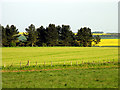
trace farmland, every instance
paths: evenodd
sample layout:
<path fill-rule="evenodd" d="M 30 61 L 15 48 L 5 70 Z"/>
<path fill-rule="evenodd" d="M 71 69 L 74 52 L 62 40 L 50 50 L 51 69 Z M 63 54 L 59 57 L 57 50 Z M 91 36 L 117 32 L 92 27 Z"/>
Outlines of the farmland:
<path fill-rule="evenodd" d="M 120 39 L 102 39 L 100 40 L 102 41 L 95 45 L 96 46 L 120 46 L 118 43 L 120 40 Z M 92 44 L 94 47 L 94 42 Z"/>
<path fill-rule="evenodd" d="M 3 67 L 2 74 L 2 87 L 5 88 L 118 88 L 118 48 L 116 47 L 65 47 L 8 47 L 4 48 L 2 48 L 2 67 L 5 63 L 5 67 Z M 24 66 L 26 65 L 28 60 L 30 61 L 30 66 Z M 21 68 L 20 65 L 20 60 L 21 62 Z M 44 67 L 44 62 L 46 63 L 45 65 Z M 52 62 L 52 67 L 51 64 L 51 60 Z M 37 64 L 36 66 L 36 62 L 37 60 Z M 71 64 L 72 61 L 72 66 Z"/>
<path fill-rule="evenodd" d="M 76 63 L 77 60 L 79 62 L 77 63 L 82 63 L 82 61 L 87 62 L 100 61 L 102 62 L 104 60 L 109 61 L 113 61 L 113 58 L 116 62 L 118 59 L 118 48 L 114 47 L 113 48 L 107 47 L 84 47 L 86 48 L 80 47 L 18 47 L 12 48 L 13 47 L 9 48 L 2 48 L 2 65 L 6 64 L 5 65 L 7 66 L 8 65 L 19 66 L 20 60 L 23 66 L 24 65 L 26 64 L 28 60 L 30 61 L 30 65 L 35 65 L 36 61 L 37 61 L 38 64 L 40 64 L 44 63 L 44 61 L 49 64 L 50 64 L 52 60 L 53 64 L 58 64 L 58 62 L 62 64 L 63 64 L 65 60 L 67 62 L 71 61 Z"/>

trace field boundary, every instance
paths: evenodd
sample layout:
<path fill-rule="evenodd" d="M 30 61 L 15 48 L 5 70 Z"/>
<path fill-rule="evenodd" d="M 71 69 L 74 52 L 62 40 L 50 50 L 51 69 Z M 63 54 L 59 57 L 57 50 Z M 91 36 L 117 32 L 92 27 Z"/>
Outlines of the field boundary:
<path fill-rule="evenodd" d="M 118 66 L 108 66 L 96 67 L 87 67 L 75 68 L 66 68 L 62 69 L 64 68 L 52 69 L 46 69 L 36 70 L 32 69 L 34 70 L 16 70 L 10 71 L 12 70 L 4 70 L 0 71 L 1 72 L 27 72 L 40 71 L 51 71 L 62 70 L 75 69 L 90 69 L 94 68 L 92 69 L 101 68 L 116 68 L 120 67 L 120 66 L 116 65 Z"/>
<path fill-rule="evenodd" d="M 73 61 L 75 60 L 67 61 L 62 61 L 54 62 L 56 61 L 46 62 L 47 61 L 41 62 L 36 62 L 38 61 L 34 62 L 29 61 L 31 60 L 25 61 L 21 61 L 18 63 L 12 64 L 14 63 L 9 64 L 9 65 L 4 63 L 2 66 L 4 67 L 11 66 L 11 67 L 16 66 L 22 67 L 23 66 L 48 66 L 61 65 L 69 65 L 73 66 L 71 65 L 85 64 L 92 64 L 96 63 L 100 64 L 105 63 L 115 63 L 116 62 L 114 58 L 110 60 L 101 60 L 95 61 L 97 60 L 88 61 L 80 60 L 82 61 L 77 60 Z M 118 61 L 117 60 L 117 62 L 118 62 Z"/>

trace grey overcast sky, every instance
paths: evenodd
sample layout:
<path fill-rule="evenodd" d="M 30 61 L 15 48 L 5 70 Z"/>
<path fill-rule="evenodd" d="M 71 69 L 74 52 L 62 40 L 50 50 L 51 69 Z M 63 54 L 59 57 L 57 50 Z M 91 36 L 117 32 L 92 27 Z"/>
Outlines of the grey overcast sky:
<path fill-rule="evenodd" d="M 0 17 L 1 21 L 0 23 L 4 26 L 8 25 L 7 24 L 11 25 L 13 24 L 18 28 L 20 32 L 25 32 L 25 28 L 27 28 L 30 24 L 34 24 L 36 27 L 37 28 L 41 26 L 42 24 L 45 28 L 46 27 L 51 23 L 51 24 L 60 25 L 64 24 L 65 25 L 70 25 L 73 32 L 75 32 L 82 27 L 87 27 L 91 28 L 92 31 L 102 31 L 106 33 L 107 32 L 118 32 L 118 1 L 116 0 L 106 0 L 108 1 L 102 0 L 95 0 L 97 1 L 91 0 L 83 0 L 85 1 L 77 0 L 3 0 L 0 2 L 1 8 Z"/>

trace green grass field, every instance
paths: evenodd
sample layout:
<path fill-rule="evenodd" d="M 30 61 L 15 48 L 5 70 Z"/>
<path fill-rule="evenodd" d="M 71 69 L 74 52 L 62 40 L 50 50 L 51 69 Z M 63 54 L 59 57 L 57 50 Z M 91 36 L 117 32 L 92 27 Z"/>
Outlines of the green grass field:
<path fill-rule="evenodd" d="M 73 69 L 63 70 L 49 71 L 45 71 L 37 72 L 39 71 L 29 72 L 8 72 L 2 73 L 2 87 L 5 88 L 118 88 L 118 68 L 108 68 L 96 69 L 92 68 L 94 69 Z"/>
<path fill-rule="evenodd" d="M 38 64 L 43 64 L 45 60 L 46 64 L 50 64 L 52 60 L 53 65 L 54 64 L 62 64 L 65 62 L 63 61 L 68 61 L 68 62 L 65 63 L 70 63 L 69 61 L 71 61 L 74 63 L 77 61 L 79 62 L 77 63 L 82 63 L 82 61 L 86 62 L 90 61 L 88 62 L 96 61 L 100 61 L 102 62 L 103 60 L 108 61 L 110 60 L 111 61 L 114 59 L 116 62 L 118 59 L 118 48 L 116 47 L 83 47 L 85 48 L 81 47 L 18 47 L 14 48 L 2 48 L 2 65 L 6 64 L 4 65 L 7 65 L 5 66 L 13 64 L 13 66 L 19 66 L 21 60 L 22 65 L 25 65 L 29 59 L 30 63 L 30 65 L 35 65 L 36 61 L 37 61 Z"/>
<path fill-rule="evenodd" d="M 6 66 L 2 68 L 2 87 L 5 88 L 118 88 L 118 48 L 116 47 L 84 47 L 86 48 L 80 47 L 13 47 L 9 47 L 7 48 L 2 48 L 2 67 L 5 63 Z M 28 60 L 30 61 L 30 66 L 25 66 Z M 22 64 L 22 65 L 21 69 L 20 67 L 20 60 Z M 37 60 L 37 66 L 34 65 Z M 44 66 L 44 61 L 46 62 L 46 66 Z M 52 67 L 51 64 L 51 60 L 52 62 Z M 77 60 L 78 66 L 76 63 Z M 72 65 L 71 67 L 71 63 L 72 61 Z"/>

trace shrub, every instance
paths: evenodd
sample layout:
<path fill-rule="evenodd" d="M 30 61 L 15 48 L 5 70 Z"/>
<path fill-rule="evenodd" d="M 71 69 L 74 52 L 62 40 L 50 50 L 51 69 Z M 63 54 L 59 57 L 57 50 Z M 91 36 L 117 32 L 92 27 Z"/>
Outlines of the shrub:
<path fill-rule="evenodd" d="M 11 42 L 10 45 L 10 47 L 15 47 L 16 45 L 16 43 L 15 42 Z"/>
<path fill-rule="evenodd" d="M 46 43 L 42 43 L 42 46 L 45 47 L 47 46 Z"/>

